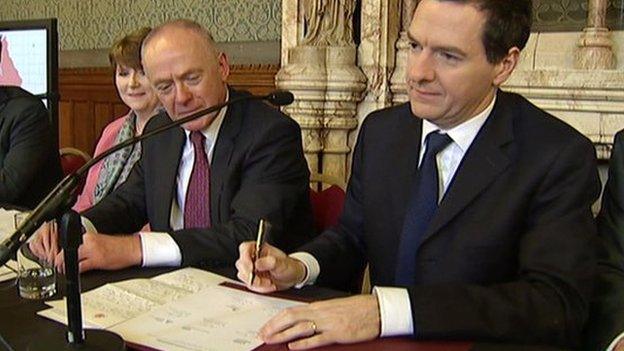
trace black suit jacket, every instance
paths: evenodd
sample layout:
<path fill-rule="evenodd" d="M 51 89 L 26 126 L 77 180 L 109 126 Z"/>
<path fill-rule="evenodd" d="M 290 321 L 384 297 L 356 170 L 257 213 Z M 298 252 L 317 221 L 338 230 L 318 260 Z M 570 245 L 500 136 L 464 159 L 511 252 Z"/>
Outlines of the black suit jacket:
<path fill-rule="evenodd" d="M 590 317 L 587 327 L 587 337 L 585 345 L 586 350 L 604 350 L 620 333 L 624 332 L 624 132 L 620 131 L 616 134 L 609 166 L 609 174 L 603 195 L 601 210 L 597 218 L 599 238 L 597 243 L 598 251 L 598 265 L 599 273 L 597 279 L 595 293 L 591 306 Z"/>
<path fill-rule="evenodd" d="M 21 88 L 12 86 L 0 86 L 0 203 L 27 208 L 34 208 L 56 184 L 62 178 L 58 147 L 55 141 L 54 131 L 50 125 L 47 111 L 41 100 Z"/>
<path fill-rule="evenodd" d="M 590 206 L 598 195 L 599 187 L 594 148 L 588 140 L 569 126 L 539 109 L 520 96 L 499 91 L 493 111 L 467 151 L 418 249 L 416 265 L 416 285 L 408 287 L 416 338 L 441 339 L 501 340 L 519 342 L 542 342 L 563 345 L 578 344 L 581 329 L 586 318 L 595 260 L 590 244 L 595 232 Z M 393 285 L 399 241 L 411 185 L 416 173 L 421 139 L 422 120 L 412 115 L 409 103 L 372 113 L 365 121 L 359 134 L 343 213 L 337 227 L 324 233 L 303 248 L 319 260 L 321 271 L 318 282 L 336 287 L 357 273 L 369 261 L 372 285 L 387 286 Z"/>
<path fill-rule="evenodd" d="M 309 172 L 303 154 L 300 129 L 297 123 L 277 110 L 261 102 L 249 101 L 229 106 L 220 129 L 213 153 L 211 165 L 210 188 L 211 228 L 172 231 L 169 222 L 172 202 L 176 191 L 176 176 L 186 136 L 181 128 L 175 128 L 144 141 L 141 158 L 132 171 L 126 182 L 92 208 L 83 213 L 101 233 L 135 233 L 148 221 L 153 231 L 168 231 L 181 249 L 183 265 L 219 266 L 233 264 L 238 256 L 238 246 L 242 241 L 255 240 L 258 220 L 265 217 L 274 225 L 268 241 L 288 251 L 311 239 L 311 215 L 309 197 Z M 170 122 L 168 116 L 162 114 L 151 119 L 146 131 Z M 230 99 L 238 98 L 241 93 L 231 90 Z"/>

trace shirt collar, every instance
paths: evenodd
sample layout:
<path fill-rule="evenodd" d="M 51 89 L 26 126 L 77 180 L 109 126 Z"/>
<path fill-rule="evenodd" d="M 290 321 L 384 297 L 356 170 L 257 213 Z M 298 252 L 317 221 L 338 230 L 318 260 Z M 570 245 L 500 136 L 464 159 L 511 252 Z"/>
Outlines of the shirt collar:
<path fill-rule="evenodd" d="M 462 123 L 450 129 L 442 129 L 427 120 L 423 119 L 421 146 L 423 148 L 426 136 L 430 133 L 439 130 L 440 132 L 448 134 L 451 138 L 460 148 L 464 153 L 468 149 L 481 128 L 485 123 L 492 111 L 497 97 L 495 96 L 485 110 Z"/>
<path fill-rule="evenodd" d="M 223 121 L 227 111 L 228 106 L 224 106 L 219 112 L 215 118 L 210 124 L 209 126 L 201 130 L 201 132 L 207 139 L 212 141 L 216 140 L 216 136 L 217 136 L 221 125 Z M 229 89 L 226 89 L 226 93 L 225 102 L 229 101 Z M 183 129 L 188 140 L 190 135 L 190 131 Z"/>

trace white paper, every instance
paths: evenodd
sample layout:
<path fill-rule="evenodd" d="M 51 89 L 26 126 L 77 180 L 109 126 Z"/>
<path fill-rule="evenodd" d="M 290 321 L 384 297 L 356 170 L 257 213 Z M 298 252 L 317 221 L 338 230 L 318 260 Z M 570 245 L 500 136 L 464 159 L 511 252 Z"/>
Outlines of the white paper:
<path fill-rule="evenodd" d="M 85 293 L 81 294 L 82 315 L 84 327 L 93 326 L 100 328 L 106 328 L 148 311 L 159 304 L 130 293 L 111 284 L 108 284 L 101 287 Z M 44 316 L 66 324 L 66 319 L 51 318 L 55 315 L 64 317 L 67 313 L 66 306 L 66 299 L 61 300 L 49 301 L 45 303 L 57 311 Z"/>
<path fill-rule="evenodd" d="M 214 286 L 226 282 L 237 283 L 237 282 L 226 277 L 203 270 L 189 267 L 160 275 L 152 278 L 152 280 L 164 283 L 176 287 L 184 289 L 190 292 L 197 292 L 209 286 Z"/>
<path fill-rule="evenodd" d="M 10 236 L 15 231 L 14 218 L 15 214 L 20 213 L 20 211 L 12 210 L 7 210 L 0 208 L 0 241 L 1 241 Z"/>
<path fill-rule="evenodd" d="M 185 268 L 148 279 L 134 279 L 107 284 L 95 289 L 81 294 L 82 314 L 84 327 L 108 328 L 129 319 L 137 316 L 163 304 L 179 299 L 205 287 L 217 285 L 230 279 L 203 270 L 192 268 Z M 53 311 L 46 310 L 38 313 L 42 316 L 66 324 L 66 301 L 64 299 L 45 302 L 55 310 Z"/>
<path fill-rule="evenodd" d="M 261 326 L 282 309 L 303 304 L 303 303 L 264 296 L 221 286 L 212 286 L 188 296 L 159 307 L 139 316 L 112 327 L 110 330 L 120 335 L 128 342 L 163 350 L 196 351 L 228 350 L 237 351 L 251 350 L 261 345 L 262 341 L 256 335 Z"/>
<path fill-rule="evenodd" d="M 4 266 L 0 266 L 0 282 L 2 282 L 16 279 L 17 277 L 17 262 L 13 260 L 9 260 Z"/>

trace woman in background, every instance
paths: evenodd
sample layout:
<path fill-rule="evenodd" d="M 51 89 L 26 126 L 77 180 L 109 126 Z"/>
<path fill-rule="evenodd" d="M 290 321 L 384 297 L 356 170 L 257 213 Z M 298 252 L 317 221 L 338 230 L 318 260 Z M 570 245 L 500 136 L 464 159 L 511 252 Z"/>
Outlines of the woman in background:
<path fill-rule="evenodd" d="M 115 120 L 106 126 L 97 144 L 94 157 L 113 146 L 142 133 L 144 127 L 151 117 L 159 112 L 159 103 L 156 95 L 152 89 L 141 65 L 140 58 L 141 42 L 151 30 L 147 26 L 132 32 L 114 43 L 109 52 L 109 60 L 115 71 L 115 84 L 120 98 L 130 109 L 128 114 Z M 140 157 L 141 153 L 141 144 L 137 143 L 116 152 L 98 163 L 89 171 L 84 188 L 73 209 L 79 212 L 91 207 L 125 181 L 133 166 Z"/>

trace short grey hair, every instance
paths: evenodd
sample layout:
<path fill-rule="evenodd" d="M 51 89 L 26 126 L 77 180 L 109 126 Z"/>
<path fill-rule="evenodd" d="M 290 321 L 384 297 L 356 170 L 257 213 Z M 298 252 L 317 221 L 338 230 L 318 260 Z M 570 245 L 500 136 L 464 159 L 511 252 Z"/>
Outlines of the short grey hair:
<path fill-rule="evenodd" d="M 219 53 L 216 44 L 210 32 L 200 24 L 198 22 L 188 19 L 176 19 L 164 23 L 152 29 L 142 42 L 141 53 L 143 55 L 146 48 L 150 41 L 164 31 L 171 28 L 186 29 L 196 34 L 203 39 L 206 44 L 208 50 L 213 52 L 217 56 Z"/>

